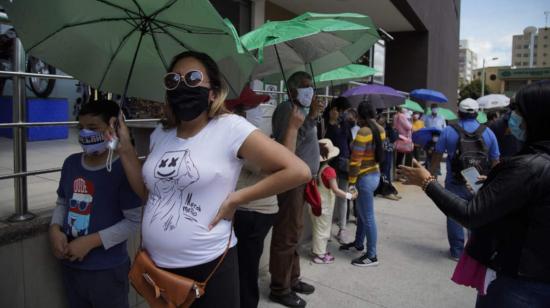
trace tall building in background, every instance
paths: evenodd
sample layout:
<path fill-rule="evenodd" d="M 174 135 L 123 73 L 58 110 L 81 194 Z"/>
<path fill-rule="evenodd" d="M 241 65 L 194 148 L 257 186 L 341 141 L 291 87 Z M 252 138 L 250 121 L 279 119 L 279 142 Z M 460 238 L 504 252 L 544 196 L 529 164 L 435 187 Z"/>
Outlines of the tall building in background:
<path fill-rule="evenodd" d="M 550 66 L 550 28 L 542 28 L 528 27 L 524 29 L 523 34 L 513 36 L 512 57 L 512 65 L 519 68 L 532 67 L 546 67 Z"/>
<path fill-rule="evenodd" d="M 469 48 L 469 44 L 468 40 L 460 40 L 459 45 L 458 75 L 458 81 L 459 85 L 467 84 L 471 82 L 474 78 L 473 74 L 473 70 L 477 68 L 478 64 L 478 57 L 476 53 Z"/>

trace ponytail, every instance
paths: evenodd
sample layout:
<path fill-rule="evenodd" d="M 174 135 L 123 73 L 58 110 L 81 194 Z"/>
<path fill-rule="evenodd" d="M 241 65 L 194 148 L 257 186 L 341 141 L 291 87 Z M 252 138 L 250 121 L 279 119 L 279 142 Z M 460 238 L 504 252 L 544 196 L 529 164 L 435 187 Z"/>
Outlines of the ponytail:
<path fill-rule="evenodd" d="M 374 147 L 375 161 L 378 163 L 383 163 L 385 156 L 383 150 L 383 146 L 382 142 L 381 133 L 375 121 L 376 112 L 373 106 L 368 101 L 364 101 L 359 104 L 358 111 L 359 116 L 363 119 L 366 125 L 372 132 L 375 148 Z"/>

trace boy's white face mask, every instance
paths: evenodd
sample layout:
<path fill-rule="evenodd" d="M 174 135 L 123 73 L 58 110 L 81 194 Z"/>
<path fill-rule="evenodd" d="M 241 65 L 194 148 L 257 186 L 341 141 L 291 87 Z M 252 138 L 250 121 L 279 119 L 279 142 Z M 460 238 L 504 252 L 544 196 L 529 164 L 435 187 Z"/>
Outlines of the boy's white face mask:
<path fill-rule="evenodd" d="M 314 89 L 312 87 L 309 87 L 305 88 L 298 88 L 297 91 L 297 99 L 303 107 L 307 108 L 311 105 L 314 93 Z"/>

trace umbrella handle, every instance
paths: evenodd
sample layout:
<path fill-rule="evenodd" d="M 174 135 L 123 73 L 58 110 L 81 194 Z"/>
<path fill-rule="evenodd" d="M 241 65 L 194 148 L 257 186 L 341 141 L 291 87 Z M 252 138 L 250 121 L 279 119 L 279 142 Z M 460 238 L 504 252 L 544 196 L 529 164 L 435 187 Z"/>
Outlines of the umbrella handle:
<path fill-rule="evenodd" d="M 284 85 L 286 89 L 287 94 L 290 101 L 292 99 L 290 93 L 288 86 L 286 77 L 284 71 L 283 67 L 278 50 L 277 45 L 276 43 L 275 45 L 273 45 L 275 50 L 279 66 L 280 67 L 283 78 Z"/>

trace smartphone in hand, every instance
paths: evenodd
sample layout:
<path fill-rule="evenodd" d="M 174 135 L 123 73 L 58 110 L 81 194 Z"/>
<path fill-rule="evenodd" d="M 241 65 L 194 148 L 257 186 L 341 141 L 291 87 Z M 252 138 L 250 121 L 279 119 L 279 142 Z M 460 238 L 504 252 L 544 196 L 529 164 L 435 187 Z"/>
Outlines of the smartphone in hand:
<path fill-rule="evenodd" d="M 476 194 L 483 184 L 479 183 L 479 179 L 478 179 L 480 175 L 478 171 L 475 167 L 469 167 L 469 168 L 462 170 L 461 173 L 464 178 L 469 186 L 471 187 L 474 192 Z"/>

